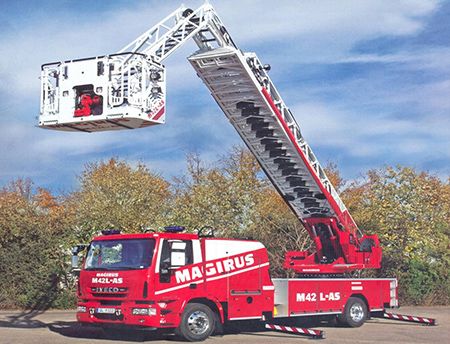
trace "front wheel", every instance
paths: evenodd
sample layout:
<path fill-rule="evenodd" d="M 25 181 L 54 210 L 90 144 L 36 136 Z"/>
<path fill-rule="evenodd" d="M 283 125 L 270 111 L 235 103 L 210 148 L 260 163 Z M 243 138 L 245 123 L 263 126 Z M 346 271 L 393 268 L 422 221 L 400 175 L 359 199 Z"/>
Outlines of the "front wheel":
<path fill-rule="evenodd" d="M 186 306 L 181 318 L 181 321 L 179 326 L 175 331 L 176 334 L 181 337 L 188 341 L 194 342 L 195 341 L 202 341 L 208 338 L 212 333 L 214 331 L 215 325 L 214 315 L 212 311 L 208 306 L 201 304 L 195 303 L 191 303 Z"/>
<path fill-rule="evenodd" d="M 338 321 L 341 323 L 350 327 L 359 327 L 363 325 L 368 316 L 368 312 L 367 307 L 364 301 L 359 298 L 355 297 L 350 297 L 347 302 L 342 314 L 338 316 Z"/>

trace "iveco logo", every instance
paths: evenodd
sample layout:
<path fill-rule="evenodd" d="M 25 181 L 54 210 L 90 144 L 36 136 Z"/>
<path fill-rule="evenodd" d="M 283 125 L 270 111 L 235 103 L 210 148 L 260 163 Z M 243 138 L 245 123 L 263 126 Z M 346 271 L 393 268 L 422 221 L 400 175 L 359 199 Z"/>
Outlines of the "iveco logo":
<path fill-rule="evenodd" d="M 93 287 L 92 290 L 92 292 L 101 293 L 113 293 L 124 292 L 128 289 L 121 287 Z"/>

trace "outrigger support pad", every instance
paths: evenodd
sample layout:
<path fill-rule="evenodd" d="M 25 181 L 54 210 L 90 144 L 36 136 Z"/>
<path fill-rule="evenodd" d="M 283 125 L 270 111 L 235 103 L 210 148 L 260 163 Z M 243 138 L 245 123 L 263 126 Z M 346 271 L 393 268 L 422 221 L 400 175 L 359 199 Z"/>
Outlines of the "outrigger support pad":
<path fill-rule="evenodd" d="M 371 316 L 373 317 L 384 318 L 392 320 L 410 322 L 418 323 L 429 326 L 434 326 L 438 325 L 436 319 L 424 317 L 414 316 L 410 315 L 406 315 L 391 313 L 384 312 L 383 315 L 377 316 Z"/>
<path fill-rule="evenodd" d="M 273 331 L 277 331 L 290 333 L 300 335 L 308 336 L 313 338 L 314 339 L 324 339 L 325 335 L 324 331 L 320 330 L 305 328 L 278 325 L 270 324 L 265 324 L 265 328 Z"/>

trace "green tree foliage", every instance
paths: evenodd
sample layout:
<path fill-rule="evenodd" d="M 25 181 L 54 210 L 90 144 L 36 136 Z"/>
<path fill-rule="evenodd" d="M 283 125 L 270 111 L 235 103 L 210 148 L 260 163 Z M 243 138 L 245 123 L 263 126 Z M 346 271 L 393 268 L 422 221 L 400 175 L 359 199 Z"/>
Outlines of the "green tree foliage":
<path fill-rule="evenodd" d="M 292 271 L 287 271 L 282 268 L 286 251 L 296 251 L 303 250 L 310 246 L 311 242 L 308 234 L 297 218 L 273 187 L 269 186 L 258 195 L 253 214 L 253 220 L 251 225 L 248 229 L 250 236 L 264 243 L 268 250 L 269 256 L 271 263 L 270 269 L 272 277 L 285 277 L 293 275 Z"/>
<path fill-rule="evenodd" d="M 76 231 L 78 240 L 89 241 L 94 234 L 103 229 L 112 228 L 120 229 L 126 232 L 139 232 L 148 227 L 157 228 L 165 224 L 168 213 L 171 196 L 168 183 L 161 177 L 151 172 L 143 164 L 139 164 L 134 168 L 128 163 L 114 159 L 104 162 L 88 164 L 80 178 L 81 188 L 71 198 L 71 202 L 77 213 Z"/>
<path fill-rule="evenodd" d="M 230 237 L 251 237 L 264 243 L 268 249 L 272 261 L 271 270 L 273 276 L 286 276 L 287 272 L 281 268 L 286 250 L 303 250 L 309 242 L 307 233 L 283 200 L 264 176 L 258 164 L 251 153 L 247 149 L 240 147 L 234 147 L 229 153 L 213 166 L 207 167 L 196 154 L 187 157 L 189 176 L 178 180 L 175 186 L 175 203 L 173 209 L 173 217 L 174 223 L 186 225 L 189 229 L 197 229 L 205 226 L 219 229 L 219 235 Z"/>
<path fill-rule="evenodd" d="M 70 283 L 67 279 L 67 268 L 65 264 L 67 252 L 64 248 L 67 240 L 67 229 L 70 225 L 72 220 L 71 213 L 64 204 L 55 199 L 48 191 L 41 189 L 34 191 L 31 181 L 17 180 L 0 190 L 0 307 L 4 308 L 19 307 L 41 309 L 46 308 L 53 304 L 60 304 L 65 290 L 69 289 Z M 74 301 L 74 294 L 70 293 L 70 298 Z"/>
<path fill-rule="evenodd" d="M 450 267 L 449 250 L 450 245 L 449 236 L 450 210 L 450 182 L 443 182 L 438 178 L 424 172 L 420 173 L 410 168 L 402 167 L 393 168 L 388 167 L 383 169 L 369 171 L 364 182 L 351 184 L 343 193 L 344 200 L 359 226 L 366 232 L 375 232 L 379 235 L 383 251 L 383 264 L 379 275 L 398 277 L 400 285 L 400 297 L 403 302 L 416 304 L 449 303 L 450 283 L 448 272 Z"/>
<path fill-rule="evenodd" d="M 252 214 L 254 205 L 259 193 L 264 188 L 264 183 L 258 175 L 260 171 L 259 166 L 247 150 L 236 147 L 215 166 L 207 167 L 196 154 L 187 156 L 188 170 L 188 176 L 176 180 L 174 185 L 175 193 L 175 201 L 172 210 L 172 223 L 186 225 L 190 230 L 205 227 L 212 227 L 220 231 L 221 235 L 234 236 L 243 235 L 252 221 Z"/>
<path fill-rule="evenodd" d="M 269 250 L 272 277 L 290 276 L 288 272 L 281 268 L 287 250 L 304 250 L 311 244 L 307 233 L 295 216 L 265 177 L 256 161 L 246 149 L 235 147 L 219 161 L 206 165 L 196 154 L 187 157 L 188 173 L 170 183 L 140 164 L 136 166 L 114 159 L 108 161 L 88 164 L 80 178 L 79 190 L 63 197 L 55 198 L 48 190 L 34 188 L 31 182 L 18 180 L 0 190 L 0 270 L 2 274 L 0 281 L 0 307 L 67 307 L 74 304 L 73 279 L 69 273 L 70 247 L 74 244 L 87 242 L 100 230 L 107 228 L 119 228 L 126 232 L 138 232 L 147 227 L 157 228 L 171 224 L 185 225 L 192 231 L 207 226 L 218 229 L 220 237 L 251 237 L 264 243 Z M 399 278 L 401 303 L 444 304 L 449 302 L 449 264 L 450 182 L 403 167 L 369 171 L 363 180 L 348 183 L 342 179 L 336 165 L 330 163 L 325 170 L 363 232 L 379 234 L 383 249 L 383 267 L 381 271 L 371 271 L 371 276 Z"/>

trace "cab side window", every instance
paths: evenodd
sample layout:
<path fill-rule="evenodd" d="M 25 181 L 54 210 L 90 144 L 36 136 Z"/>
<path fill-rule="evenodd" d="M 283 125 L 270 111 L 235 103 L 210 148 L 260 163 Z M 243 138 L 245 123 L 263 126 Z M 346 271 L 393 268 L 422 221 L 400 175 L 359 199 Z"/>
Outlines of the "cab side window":
<path fill-rule="evenodd" d="M 163 242 L 160 260 L 160 283 L 169 283 L 171 279 L 172 271 L 184 266 L 188 265 L 193 264 L 193 255 L 192 240 L 177 240 L 165 239 Z"/>

